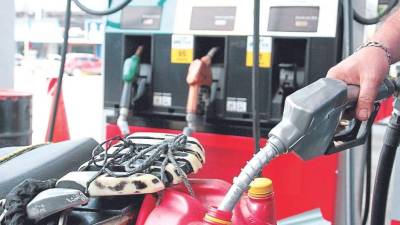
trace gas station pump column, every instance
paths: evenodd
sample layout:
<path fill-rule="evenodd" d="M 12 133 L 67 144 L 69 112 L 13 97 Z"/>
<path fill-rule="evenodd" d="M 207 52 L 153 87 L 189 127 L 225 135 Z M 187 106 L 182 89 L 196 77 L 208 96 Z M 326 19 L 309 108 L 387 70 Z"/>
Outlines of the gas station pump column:
<path fill-rule="evenodd" d="M 14 31 L 15 11 L 14 0 L 6 0 L 2 2 L 2 6 L 0 9 L 0 18 L 2 22 L 0 28 L 2 30 L 2 34 L 0 37 L 0 60 L 2 63 L 0 67 L 0 89 L 3 88 L 11 89 L 13 87 L 14 63 L 15 44 L 14 39 Z"/>

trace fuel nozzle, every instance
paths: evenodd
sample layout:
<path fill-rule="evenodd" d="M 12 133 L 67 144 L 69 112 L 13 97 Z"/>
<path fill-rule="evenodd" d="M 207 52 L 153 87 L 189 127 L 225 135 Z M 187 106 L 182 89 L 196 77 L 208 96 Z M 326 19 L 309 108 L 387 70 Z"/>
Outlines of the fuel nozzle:
<path fill-rule="evenodd" d="M 131 93 L 134 92 L 133 88 L 133 84 L 137 81 L 139 73 L 140 62 L 140 58 L 142 54 L 143 50 L 143 46 L 140 46 L 136 49 L 135 54 L 125 60 L 123 66 L 123 70 L 122 79 L 124 83 L 120 101 L 120 105 L 119 116 L 117 120 L 117 124 L 122 134 L 125 135 L 129 134 L 128 119 L 129 109 L 131 101 Z"/>
<path fill-rule="evenodd" d="M 351 123 L 355 124 L 344 130 L 337 133 L 337 129 L 340 124 L 343 114 L 348 110 L 354 110 L 359 92 L 359 86 L 348 85 L 342 81 L 327 78 L 323 78 L 293 93 L 286 98 L 282 120 L 270 131 L 268 143 L 256 154 L 253 157 L 241 171 L 238 177 L 235 178 L 233 184 L 227 194 L 217 209 L 228 212 L 233 209 L 243 192 L 247 190 L 251 181 L 262 169 L 267 164 L 274 158 L 286 153 L 293 151 L 304 160 L 312 159 L 319 156 L 333 153 L 355 147 L 364 143 L 374 119 L 373 113 L 367 122 L 355 121 Z M 376 103 L 392 95 L 399 88 L 396 81 L 385 80 L 383 85 L 379 87 Z"/>
<path fill-rule="evenodd" d="M 190 64 L 187 75 L 186 80 L 189 86 L 189 91 L 187 101 L 186 111 L 187 115 L 186 114 L 187 127 L 185 127 L 183 131 L 185 135 L 190 136 L 196 129 L 201 120 L 201 118 L 205 113 L 207 107 L 209 103 L 210 95 L 210 91 L 212 82 L 211 61 L 213 57 L 218 50 L 218 47 L 212 47 L 207 54 L 200 59 L 195 60 Z"/>

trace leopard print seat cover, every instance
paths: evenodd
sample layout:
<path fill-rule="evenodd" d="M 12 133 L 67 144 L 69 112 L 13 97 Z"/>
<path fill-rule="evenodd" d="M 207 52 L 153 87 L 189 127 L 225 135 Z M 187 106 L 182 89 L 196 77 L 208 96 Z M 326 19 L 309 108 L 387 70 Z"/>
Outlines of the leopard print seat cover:
<path fill-rule="evenodd" d="M 161 155 L 149 168 L 146 173 L 136 173 L 127 177 L 114 177 L 107 174 L 103 174 L 96 178 L 89 186 L 86 191 L 87 183 L 96 175 L 98 168 L 94 167 L 88 165 L 89 161 L 83 164 L 78 171 L 71 172 L 67 174 L 58 181 L 56 187 L 63 188 L 72 188 L 87 192 L 91 196 L 106 196 L 127 195 L 153 193 L 163 190 L 168 186 L 182 182 L 182 178 L 179 175 L 174 165 L 169 161 L 165 168 L 165 180 L 161 182 L 161 163 L 165 156 Z M 188 136 L 185 148 L 178 151 L 174 151 L 173 154 L 179 166 L 186 174 L 197 173 L 205 162 L 205 153 L 204 149 L 197 139 Z M 138 132 L 126 137 L 134 143 L 141 146 L 149 146 L 158 144 L 167 139 L 173 138 L 177 135 L 162 133 L 158 133 Z M 117 143 L 107 151 L 111 154 L 116 149 Z M 123 153 L 125 149 L 120 152 Z"/>

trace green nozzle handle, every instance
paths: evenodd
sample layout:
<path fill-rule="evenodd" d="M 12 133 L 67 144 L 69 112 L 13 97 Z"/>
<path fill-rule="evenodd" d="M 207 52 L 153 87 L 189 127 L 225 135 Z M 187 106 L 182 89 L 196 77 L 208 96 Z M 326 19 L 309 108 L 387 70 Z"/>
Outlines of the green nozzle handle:
<path fill-rule="evenodd" d="M 123 74 L 122 78 L 124 82 L 128 82 L 130 83 L 134 81 L 137 77 L 139 73 L 140 59 L 140 57 L 143 51 L 143 46 L 139 46 L 136 51 L 134 55 L 124 61 L 123 70 Z"/>

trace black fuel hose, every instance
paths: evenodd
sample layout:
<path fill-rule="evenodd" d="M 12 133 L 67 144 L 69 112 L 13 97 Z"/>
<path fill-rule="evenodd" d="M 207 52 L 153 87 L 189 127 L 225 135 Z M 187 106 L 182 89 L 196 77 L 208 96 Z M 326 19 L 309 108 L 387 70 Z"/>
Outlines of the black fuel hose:
<path fill-rule="evenodd" d="M 385 224 L 386 209 L 387 204 L 387 200 L 390 183 L 391 176 L 397 148 L 399 144 L 400 134 L 400 117 L 397 113 L 395 108 L 392 114 L 389 124 L 388 124 L 384 138 L 384 142 L 381 153 L 378 165 L 377 172 L 375 180 L 374 189 L 374 193 L 371 206 L 372 206 L 371 213 L 371 225 L 381 225 Z"/>
<path fill-rule="evenodd" d="M 398 4 L 399 0 L 394 0 L 390 1 L 386 9 L 382 13 L 375 17 L 371 18 L 367 18 L 362 16 L 355 10 L 354 11 L 354 20 L 361 24 L 366 25 L 371 25 L 379 23 L 385 16 L 389 14 L 392 9 L 394 9 L 397 4 Z"/>
<path fill-rule="evenodd" d="M 99 16 L 103 16 L 112 14 L 121 10 L 129 4 L 132 0 L 126 0 L 113 8 L 111 8 L 101 11 L 94 10 L 88 7 L 83 4 L 78 0 L 73 0 L 74 2 L 77 6 L 79 8 L 86 13 L 93 15 Z"/>
<path fill-rule="evenodd" d="M 65 17 L 64 34 L 63 39 L 60 69 L 59 72 L 56 89 L 56 94 L 53 107 L 51 113 L 51 118 L 49 131 L 48 135 L 48 139 L 47 141 L 51 142 L 53 141 L 56 119 L 58 109 L 58 105 L 60 97 L 64 71 L 67 51 L 68 48 L 69 32 L 71 20 L 71 1 L 72 1 L 83 11 L 89 14 L 94 15 L 102 16 L 112 14 L 122 9 L 128 5 L 132 0 L 126 0 L 120 4 L 112 8 L 102 11 L 97 11 L 89 8 L 82 4 L 79 0 L 67 0 L 67 5 L 65 13 Z M 164 2 L 160 1 L 160 4 L 164 4 Z"/>
<path fill-rule="evenodd" d="M 64 28 L 63 41 L 61 57 L 61 61 L 59 71 L 57 82 L 55 99 L 52 106 L 50 126 L 48 136 L 48 142 L 52 142 L 53 140 L 56 120 L 58 109 L 58 105 L 60 97 L 62 86 L 64 72 L 67 52 L 68 51 L 68 47 L 69 33 L 71 21 L 71 1 L 73 0 L 67 0 L 65 15 L 65 21 Z"/>
<path fill-rule="evenodd" d="M 366 153 L 366 164 L 365 193 L 365 202 L 364 211 L 362 215 L 362 225 L 366 225 L 368 220 L 370 208 L 371 187 L 371 182 L 372 152 L 372 128 L 371 126 L 371 130 L 368 135 L 367 143 L 365 147 Z"/>

